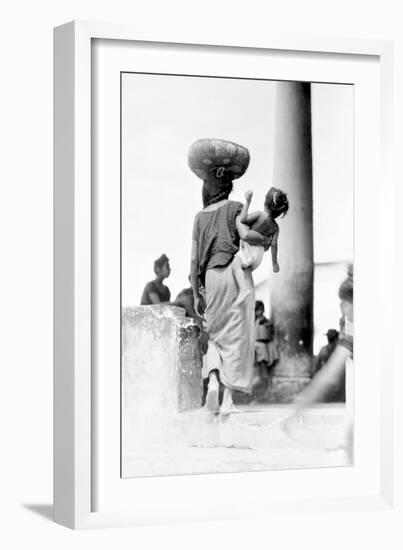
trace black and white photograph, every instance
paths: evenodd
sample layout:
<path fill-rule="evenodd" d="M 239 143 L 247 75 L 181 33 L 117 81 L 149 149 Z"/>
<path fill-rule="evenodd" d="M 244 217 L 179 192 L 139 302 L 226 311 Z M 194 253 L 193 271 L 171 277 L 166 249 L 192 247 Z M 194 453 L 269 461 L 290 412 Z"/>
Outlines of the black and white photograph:
<path fill-rule="evenodd" d="M 121 73 L 121 476 L 134 477 L 344 466 L 353 465 L 353 165 L 353 85 L 176 75 Z"/>
<path fill-rule="evenodd" d="M 3 169 L 2 232 L 2 408 L 2 549 L 26 549 L 37 540 L 42 550 L 87 547 L 192 550 L 263 548 L 329 550 L 356 548 L 398 550 L 402 549 L 403 378 L 400 347 L 403 266 L 402 165 L 400 159 L 403 128 L 403 43 L 399 3 L 338 2 L 334 5 L 316 2 L 208 2 L 196 5 L 182 0 L 148 2 L 23 2 L 5 3 L 2 38 L 5 84 L 2 88 Z"/>

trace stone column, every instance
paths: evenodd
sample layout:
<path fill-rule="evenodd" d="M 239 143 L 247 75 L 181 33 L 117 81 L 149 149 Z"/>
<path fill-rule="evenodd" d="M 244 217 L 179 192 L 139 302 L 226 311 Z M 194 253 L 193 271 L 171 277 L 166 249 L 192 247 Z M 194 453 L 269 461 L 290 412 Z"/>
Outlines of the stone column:
<path fill-rule="evenodd" d="M 282 82 L 278 83 L 276 111 L 275 133 L 274 185 L 288 193 L 290 208 L 285 220 L 280 219 L 279 254 L 280 273 L 271 276 L 271 293 L 272 317 L 275 324 L 280 355 L 279 363 L 275 369 L 269 395 L 271 401 L 290 402 L 309 381 L 311 366 L 313 335 L 313 233 L 312 188 L 311 101 L 310 83 Z"/>

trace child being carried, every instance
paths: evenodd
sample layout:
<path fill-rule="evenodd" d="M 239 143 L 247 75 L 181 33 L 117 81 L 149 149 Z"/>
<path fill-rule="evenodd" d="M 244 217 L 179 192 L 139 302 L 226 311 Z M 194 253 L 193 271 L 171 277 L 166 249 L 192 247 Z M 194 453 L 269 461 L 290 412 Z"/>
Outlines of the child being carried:
<path fill-rule="evenodd" d="M 245 203 L 240 214 L 239 221 L 250 229 L 258 233 L 271 239 L 271 248 L 273 272 L 277 273 L 280 269 L 277 259 L 279 227 L 275 220 L 281 215 L 285 216 L 289 208 L 289 204 L 287 196 L 282 190 L 272 187 L 268 192 L 265 198 L 264 210 L 249 214 L 248 211 L 252 200 L 253 192 L 248 190 L 245 194 Z M 248 232 L 246 228 L 241 228 L 240 235 L 241 240 L 240 245 L 240 249 L 237 254 L 243 269 L 250 268 L 253 270 L 259 266 L 262 260 L 264 251 L 263 246 L 251 245 L 243 240 Z"/>

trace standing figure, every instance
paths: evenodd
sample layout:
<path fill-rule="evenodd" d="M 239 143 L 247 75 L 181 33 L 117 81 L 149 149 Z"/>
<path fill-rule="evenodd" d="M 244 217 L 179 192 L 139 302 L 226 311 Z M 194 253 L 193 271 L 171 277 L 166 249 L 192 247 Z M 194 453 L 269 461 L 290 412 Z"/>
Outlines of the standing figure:
<path fill-rule="evenodd" d="M 264 316 L 265 307 L 262 301 L 258 300 L 255 305 L 255 332 L 256 336 L 255 343 L 255 367 L 257 371 L 256 382 L 253 393 L 258 401 L 263 400 L 266 396 L 268 387 L 270 370 L 273 368 L 278 360 L 278 355 L 274 341 L 274 327 L 272 322 Z"/>
<path fill-rule="evenodd" d="M 206 406 L 209 411 L 226 415 L 230 414 L 233 408 L 233 391 L 236 390 L 250 394 L 252 386 L 255 334 L 254 317 L 254 287 L 251 269 L 247 268 L 242 271 L 243 300 L 239 300 L 241 288 L 235 273 L 234 258 L 239 249 L 239 234 L 245 228 L 245 241 L 255 245 L 269 246 L 269 239 L 243 226 L 240 220 L 242 204 L 228 199 L 233 187 L 233 180 L 245 171 L 250 158 L 247 150 L 236 144 L 219 140 L 204 140 L 196 151 L 197 155 L 190 153 L 189 164 L 196 174 L 197 166 L 208 166 L 206 170 L 199 171 L 203 176 L 203 209 L 195 216 L 192 240 L 191 269 L 191 282 L 194 295 L 195 309 L 199 315 L 205 315 L 206 326 L 209 337 L 209 342 L 206 358 L 206 367 L 209 379 Z M 220 410 L 219 401 L 219 383 L 224 386 L 223 398 Z M 205 302 L 200 292 L 199 286 L 200 281 L 205 288 Z M 236 163 L 238 158 L 247 159 L 240 168 Z M 194 160 L 196 156 L 198 164 Z"/>

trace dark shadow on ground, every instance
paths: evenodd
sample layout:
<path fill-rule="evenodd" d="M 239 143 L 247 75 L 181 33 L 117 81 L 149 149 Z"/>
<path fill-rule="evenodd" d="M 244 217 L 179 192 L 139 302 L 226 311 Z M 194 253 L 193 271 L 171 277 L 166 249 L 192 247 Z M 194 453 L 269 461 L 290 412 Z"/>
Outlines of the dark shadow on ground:
<path fill-rule="evenodd" d="M 51 504 L 23 504 L 23 507 L 40 516 L 50 521 L 53 521 L 53 505 Z"/>

